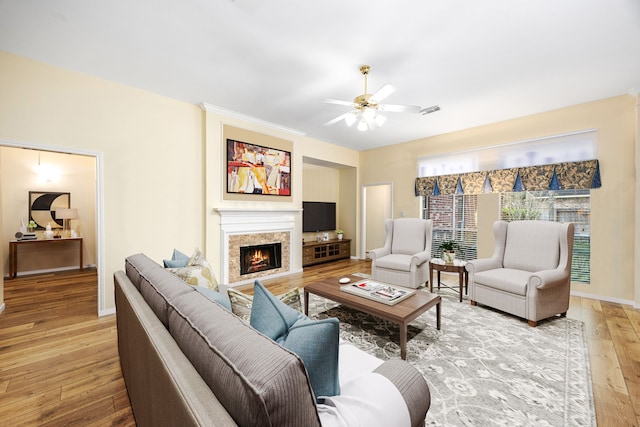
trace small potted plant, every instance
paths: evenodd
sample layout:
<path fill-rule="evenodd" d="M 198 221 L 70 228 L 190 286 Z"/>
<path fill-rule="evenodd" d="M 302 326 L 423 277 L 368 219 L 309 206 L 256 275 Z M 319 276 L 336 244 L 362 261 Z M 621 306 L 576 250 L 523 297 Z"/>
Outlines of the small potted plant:
<path fill-rule="evenodd" d="M 37 225 L 34 220 L 30 220 L 28 224 L 28 232 L 34 232 L 37 227 Z"/>
<path fill-rule="evenodd" d="M 344 231 L 340 229 L 336 230 L 336 233 L 339 240 L 342 240 L 343 239 Z"/>
<path fill-rule="evenodd" d="M 444 261 L 448 264 L 452 264 L 455 260 L 456 250 L 460 248 L 459 244 L 454 240 L 445 240 L 440 244 L 439 248 L 442 249 L 442 253 Z"/>

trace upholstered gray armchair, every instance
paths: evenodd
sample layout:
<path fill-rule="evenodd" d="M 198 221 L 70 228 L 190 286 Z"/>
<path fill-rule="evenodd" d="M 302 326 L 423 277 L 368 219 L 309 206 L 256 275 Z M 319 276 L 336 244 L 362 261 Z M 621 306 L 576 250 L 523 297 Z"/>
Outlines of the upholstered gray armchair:
<path fill-rule="evenodd" d="M 384 247 L 369 251 L 369 256 L 372 260 L 371 274 L 373 279 L 400 286 L 415 288 L 424 285 L 428 281 L 429 267 L 429 261 L 431 257 L 432 231 L 432 221 L 416 218 L 385 219 L 385 229 L 386 235 Z"/>
<path fill-rule="evenodd" d="M 495 249 L 492 258 L 472 260 L 465 265 L 469 275 L 469 296 L 472 305 L 482 304 L 527 319 L 530 326 L 536 326 L 538 321 L 558 314 L 565 316 L 569 306 L 571 266 L 574 235 L 574 225 L 570 223 L 558 223 L 546 221 L 527 220 L 510 222 L 498 221 L 494 223 Z"/>

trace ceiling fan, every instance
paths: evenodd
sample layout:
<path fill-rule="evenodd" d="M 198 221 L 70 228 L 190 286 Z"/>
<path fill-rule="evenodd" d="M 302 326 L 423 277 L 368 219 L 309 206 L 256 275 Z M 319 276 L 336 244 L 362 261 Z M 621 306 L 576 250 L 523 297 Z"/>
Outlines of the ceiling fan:
<path fill-rule="evenodd" d="M 348 126 L 351 126 L 358 121 L 357 129 L 363 131 L 380 127 L 386 121 L 386 117 L 377 113 L 381 111 L 408 113 L 415 113 L 424 115 L 441 110 L 439 106 L 424 107 L 411 105 L 403 105 L 383 104 L 379 103 L 394 92 L 396 88 L 389 84 L 385 84 L 373 94 L 367 94 L 367 78 L 371 67 L 368 65 L 362 65 L 360 71 L 364 77 L 364 94 L 357 96 L 352 102 L 333 99 L 325 99 L 324 102 L 333 104 L 349 106 L 353 108 L 353 110 L 343 114 L 325 123 L 324 126 L 330 126 L 344 119 Z"/>

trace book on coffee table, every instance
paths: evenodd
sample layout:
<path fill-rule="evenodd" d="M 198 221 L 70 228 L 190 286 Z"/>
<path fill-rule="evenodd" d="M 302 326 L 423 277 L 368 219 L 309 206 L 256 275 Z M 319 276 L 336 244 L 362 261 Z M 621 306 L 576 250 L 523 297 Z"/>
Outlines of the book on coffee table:
<path fill-rule="evenodd" d="M 415 293 L 415 290 L 393 286 L 380 282 L 369 279 L 346 285 L 341 287 L 341 290 L 353 294 L 389 305 L 393 305 L 409 297 Z"/>

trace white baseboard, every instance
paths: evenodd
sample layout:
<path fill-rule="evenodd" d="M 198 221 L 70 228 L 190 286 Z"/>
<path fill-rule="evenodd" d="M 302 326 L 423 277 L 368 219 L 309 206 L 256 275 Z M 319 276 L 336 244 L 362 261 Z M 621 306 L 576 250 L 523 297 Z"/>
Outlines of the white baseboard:
<path fill-rule="evenodd" d="M 64 267 L 54 268 L 48 269 L 36 270 L 17 272 L 16 277 L 39 274 L 53 273 L 58 272 L 67 271 L 78 270 L 78 266 L 68 266 Z M 87 265 L 83 266 L 83 269 L 96 268 L 96 264 Z"/>
<path fill-rule="evenodd" d="M 116 310 L 114 306 L 113 308 L 103 310 L 99 310 L 98 315 L 100 317 L 116 314 Z"/>
<path fill-rule="evenodd" d="M 571 295 L 583 298 L 599 300 L 609 302 L 621 304 L 626 305 L 631 305 L 635 309 L 640 309 L 640 304 L 639 304 L 632 300 L 629 300 L 598 295 L 575 291 L 571 291 Z"/>

